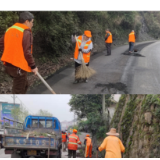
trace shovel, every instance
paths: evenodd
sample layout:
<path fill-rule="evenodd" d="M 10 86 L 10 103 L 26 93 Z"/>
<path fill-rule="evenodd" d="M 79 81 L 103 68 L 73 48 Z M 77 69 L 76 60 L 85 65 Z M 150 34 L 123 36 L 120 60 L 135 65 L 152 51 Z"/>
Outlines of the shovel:
<path fill-rule="evenodd" d="M 43 83 L 50 91 L 52 94 L 56 94 L 53 90 L 49 85 L 43 78 L 39 73 L 40 72 L 36 72 L 36 74 Z"/>

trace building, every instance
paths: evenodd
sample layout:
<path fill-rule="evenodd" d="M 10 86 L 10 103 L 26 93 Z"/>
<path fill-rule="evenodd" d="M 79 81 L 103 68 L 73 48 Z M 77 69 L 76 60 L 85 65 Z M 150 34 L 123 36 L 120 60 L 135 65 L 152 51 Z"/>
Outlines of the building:
<path fill-rule="evenodd" d="M 0 124 L 3 124 L 3 120 L 4 122 L 3 117 L 5 117 L 11 119 L 13 119 L 11 115 L 11 110 L 16 107 L 19 108 L 20 106 L 20 104 L 14 103 L 16 104 L 12 103 L 4 102 L 0 102 Z"/>

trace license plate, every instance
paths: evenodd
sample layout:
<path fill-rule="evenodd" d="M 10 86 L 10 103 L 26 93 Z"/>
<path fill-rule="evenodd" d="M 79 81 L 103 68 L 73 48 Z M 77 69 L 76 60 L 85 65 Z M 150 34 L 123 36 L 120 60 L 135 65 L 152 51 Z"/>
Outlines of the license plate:
<path fill-rule="evenodd" d="M 27 153 L 27 155 L 37 155 L 37 151 L 35 150 L 28 150 Z"/>

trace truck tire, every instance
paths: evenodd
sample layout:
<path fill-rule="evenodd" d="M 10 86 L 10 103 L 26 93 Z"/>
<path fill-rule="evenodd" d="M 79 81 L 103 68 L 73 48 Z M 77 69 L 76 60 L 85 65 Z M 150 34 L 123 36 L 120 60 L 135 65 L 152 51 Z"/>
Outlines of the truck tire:
<path fill-rule="evenodd" d="M 15 153 L 12 153 L 11 156 L 11 158 L 22 158 L 19 154 Z"/>

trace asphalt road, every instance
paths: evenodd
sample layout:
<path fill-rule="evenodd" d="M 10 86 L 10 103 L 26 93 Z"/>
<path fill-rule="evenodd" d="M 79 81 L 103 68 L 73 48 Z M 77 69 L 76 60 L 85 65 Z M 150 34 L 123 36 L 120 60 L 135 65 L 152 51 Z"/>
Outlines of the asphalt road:
<path fill-rule="evenodd" d="M 4 153 L 4 149 L 0 149 L 0 158 L 11 158 L 11 155 L 10 154 L 6 154 Z"/>
<path fill-rule="evenodd" d="M 49 84 L 57 94 L 104 94 L 102 93 L 109 94 L 117 94 L 115 93 L 124 94 L 128 93 L 131 94 L 138 94 L 142 93 L 149 94 L 153 93 L 155 94 L 160 93 L 159 89 L 160 75 L 159 73 L 160 65 L 159 61 L 160 57 L 159 50 L 160 52 L 160 46 L 159 48 L 160 42 L 158 41 L 150 41 L 146 42 L 136 43 L 135 48 L 139 51 L 128 55 L 127 53 L 128 45 L 124 45 L 116 48 L 112 50 L 112 56 L 105 56 L 106 50 L 91 57 L 90 67 L 96 70 L 97 74 L 91 78 L 90 78 L 88 83 L 73 84 L 74 78 L 74 66 L 71 66 L 52 76 L 47 79 L 47 81 Z M 42 83 L 36 87 L 32 89 L 27 93 L 31 94 L 49 94 L 50 92 Z"/>

